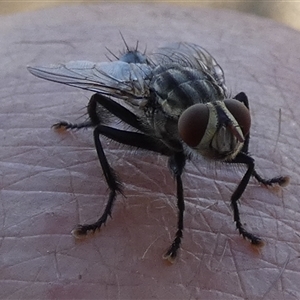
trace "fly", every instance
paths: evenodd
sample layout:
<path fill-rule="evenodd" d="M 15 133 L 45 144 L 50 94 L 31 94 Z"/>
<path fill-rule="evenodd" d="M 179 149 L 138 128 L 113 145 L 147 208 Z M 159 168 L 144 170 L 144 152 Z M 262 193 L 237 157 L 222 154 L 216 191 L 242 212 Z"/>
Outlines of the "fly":
<path fill-rule="evenodd" d="M 113 61 L 96 63 L 85 61 L 74 61 L 64 64 L 41 67 L 28 67 L 29 72 L 44 79 L 95 92 L 88 104 L 87 109 L 89 121 L 76 124 L 63 121 L 53 125 L 56 128 L 75 129 L 92 127 L 96 151 L 110 192 L 103 214 L 95 223 L 79 225 L 71 232 L 77 238 L 84 236 L 90 231 L 94 232 L 104 224 L 112 213 L 112 208 L 118 193 L 122 193 L 122 185 L 115 172 L 108 162 L 99 136 L 104 136 L 122 144 L 154 152 L 169 157 L 168 163 L 170 170 L 176 181 L 178 214 L 177 229 L 174 240 L 163 257 L 173 263 L 180 247 L 183 234 L 183 217 L 185 208 L 182 177 L 186 161 L 198 155 L 210 160 L 246 165 L 247 170 L 231 197 L 231 206 L 236 227 L 241 235 L 255 245 L 263 244 L 261 238 L 247 231 L 241 222 L 238 206 L 238 201 L 242 195 L 251 177 L 266 186 L 278 185 L 285 186 L 290 182 L 288 176 L 280 176 L 269 179 L 262 178 L 255 169 L 255 160 L 248 154 L 251 120 L 247 95 L 242 92 L 233 97 L 228 96 L 223 70 L 213 57 L 203 48 L 195 44 L 179 42 L 158 49 L 149 55 L 128 47 L 126 43 L 127 51 Z M 130 126 L 131 130 L 121 130 L 110 126 L 108 114 Z"/>

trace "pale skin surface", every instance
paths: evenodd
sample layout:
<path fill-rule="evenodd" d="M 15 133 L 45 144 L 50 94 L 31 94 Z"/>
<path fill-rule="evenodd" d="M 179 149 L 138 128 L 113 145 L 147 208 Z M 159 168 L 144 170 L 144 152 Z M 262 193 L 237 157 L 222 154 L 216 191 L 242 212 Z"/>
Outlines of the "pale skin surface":
<path fill-rule="evenodd" d="M 300 253 L 299 162 L 300 153 L 299 128 L 299 45 L 300 37 L 299 33 L 271 21 L 227 11 L 202 10 L 173 5 L 152 5 L 130 4 L 62 7 L 0 18 L 0 39 L 7 45 L 0 48 L 2 61 L 0 89 L 1 144 L 0 251 L 0 299 L 88 299 L 296 299 L 300 299 Z M 143 152 L 138 154 L 103 140 L 107 156 L 123 180 L 125 197 L 119 196 L 113 211 L 113 217 L 100 232 L 82 241 L 75 240 L 70 233 L 77 223 L 95 221 L 102 212 L 108 193 L 93 146 L 92 129 L 58 134 L 49 127 L 60 119 L 75 122 L 86 120 L 82 116 L 91 93 L 38 79 L 27 73 L 26 65 L 41 65 L 81 59 L 96 61 L 106 60 L 106 46 L 117 54 L 124 46 L 119 35 L 120 29 L 130 45 L 135 46 L 136 39 L 140 41 L 140 50 L 151 49 L 168 42 L 187 41 L 199 44 L 211 52 L 224 69 L 227 85 L 234 95 L 243 90 L 249 97 L 252 119 L 250 150 L 262 176 L 291 175 L 291 183 L 287 188 L 269 190 L 260 186 L 252 179 L 241 200 L 240 212 L 247 229 L 263 238 L 266 245 L 260 249 L 255 248 L 236 233 L 230 208 L 230 197 L 243 174 L 243 167 L 237 170 L 226 165 L 204 164 L 200 161 L 188 164 L 183 179 L 186 200 L 185 227 L 182 248 L 174 265 L 168 264 L 160 258 L 173 239 L 176 228 L 176 186 L 167 169 L 165 158 Z"/>

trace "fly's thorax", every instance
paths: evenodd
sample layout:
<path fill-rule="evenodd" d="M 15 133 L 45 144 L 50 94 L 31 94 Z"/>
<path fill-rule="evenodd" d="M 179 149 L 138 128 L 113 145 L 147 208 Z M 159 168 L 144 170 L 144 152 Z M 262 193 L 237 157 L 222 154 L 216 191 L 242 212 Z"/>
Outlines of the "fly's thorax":
<path fill-rule="evenodd" d="M 251 120 L 249 111 L 244 104 L 234 99 L 230 99 L 222 101 L 217 101 L 204 104 L 196 104 L 185 110 L 179 119 L 178 126 L 179 135 L 185 143 L 206 158 L 222 160 L 232 160 L 241 150 L 244 144 L 245 138 L 249 132 Z"/>
<path fill-rule="evenodd" d="M 151 88 L 155 95 L 156 101 L 161 110 L 167 115 L 179 118 L 183 111 L 195 104 L 201 102 L 203 103 L 216 100 L 223 99 L 225 96 L 224 91 L 218 84 L 214 78 L 208 73 L 203 70 L 191 69 L 193 68 L 179 66 L 175 64 L 169 64 L 171 65 L 159 66 L 153 71 L 153 77 L 150 83 Z"/>

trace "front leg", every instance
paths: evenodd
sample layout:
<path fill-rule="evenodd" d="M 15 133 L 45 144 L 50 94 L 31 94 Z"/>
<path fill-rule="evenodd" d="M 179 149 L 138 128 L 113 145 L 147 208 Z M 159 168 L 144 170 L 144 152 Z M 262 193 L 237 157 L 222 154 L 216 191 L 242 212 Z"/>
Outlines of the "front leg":
<path fill-rule="evenodd" d="M 240 217 L 238 206 L 238 201 L 242 195 L 251 177 L 254 176 L 257 180 L 265 185 L 269 185 L 278 184 L 282 186 L 287 185 L 289 180 L 288 177 L 277 177 L 270 179 L 264 179 L 258 175 L 255 169 L 254 159 L 247 154 L 240 152 L 235 159 L 228 163 L 240 163 L 245 164 L 249 167 L 246 172 L 238 186 L 234 192 L 231 198 L 231 204 L 233 211 L 234 215 L 234 219 L 237 228 L 242 236 L 247 239 L 253 244 L 258 245 L 262 244 L 262 240 L 258 237 L 246 231 L 241 222 Z"/>
<path fill-rule="evenodd" d="M 240 215 L 238 207 L 238 201 L 242 195 L 245 190 L 246 187 L 254 170 L 254 159 L 249 156 L 248 155 L 243 153 L 239 153 L 236 158 L 231 162 L 237 163 L 241 163 L 245 164 L 249 167 L 248 168 L 246 172 L 238 186 L 234 192 L 231 197 L 231 206 L 233 210 L 234 218 L 234 222 L 236 223 L 236 227 L 241 235 L 245 238 L 249 240 L 253 244 L 258 245 L 262 244 L 262 240 L 258 237 L 247 231 L 246 230 L 243 226 L 240 219 Z"/>

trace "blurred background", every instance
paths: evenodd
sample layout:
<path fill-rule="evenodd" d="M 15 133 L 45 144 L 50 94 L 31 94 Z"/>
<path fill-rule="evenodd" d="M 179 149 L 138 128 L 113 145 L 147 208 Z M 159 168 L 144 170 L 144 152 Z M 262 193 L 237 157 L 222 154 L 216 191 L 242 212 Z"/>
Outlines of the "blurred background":
<path fill-rule="evenodd" d="M 222 9 L 230 9 L 257 15 L 275 20 L 295 29 L 300 30 L 300 1 L 298 0 L 287 1 L 279 0 L 242 0 L 206 1 L 197 0 L 191 1 L 185 1 L 169 1 L 170 3 L 174 2 L 174 4 L 187 6 L 190 5 L 197 5 L 200 7 L 208 7 Z M 74 5 L 82 3 L 109 2 L 115 2 L 110 0 L 102 1 L 82 1 L 66 0 L 62 1 L 58 0 L 44 1 L 25 1 L 19 0 L 20 1 L 9 0 L 11 1 L 0 0 L 0 15 L 11 14 L 24 11 L 40 9 L 40 8 L 51 7 L 59 5 Z M 159 1 L 140 0 L 140 2 L 161 2 Z M 120 2 L 123 0 L 115 1 L 116 2 Z M 125 1 L 129 3 L 131 1 Z M 131 2 L 137 2 L 136 0 Z"/>

